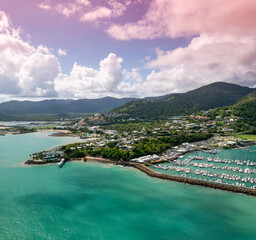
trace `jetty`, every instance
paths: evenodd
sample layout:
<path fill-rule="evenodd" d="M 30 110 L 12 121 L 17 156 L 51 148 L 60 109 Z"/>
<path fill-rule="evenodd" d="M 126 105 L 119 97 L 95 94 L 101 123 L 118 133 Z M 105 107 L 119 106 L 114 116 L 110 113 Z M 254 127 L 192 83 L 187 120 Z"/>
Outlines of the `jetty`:
<path fill-rule="evenodd" d="M 61 168 L 63 166 L 65 162 L 65 158 L 64 158 L 58 163 L 58 167 Z"/>

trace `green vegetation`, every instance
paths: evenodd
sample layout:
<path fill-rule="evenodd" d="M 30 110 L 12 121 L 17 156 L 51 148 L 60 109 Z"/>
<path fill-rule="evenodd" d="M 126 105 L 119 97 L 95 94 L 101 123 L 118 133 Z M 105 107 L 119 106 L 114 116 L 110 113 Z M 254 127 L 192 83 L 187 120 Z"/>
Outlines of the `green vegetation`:
<path fill-rule="evenodd" d="M 160 100 L 138 100 L 130 102 L 119 108 L 112 111 L 127 114 L 127 118 L 131 116 L 137 118 L 150 120 L 155 119 L 166 119 L 171 116 L 180 115 L 186 115 L 203 110 L 207 110 L 209 109 L 233 104 L 240 100 L 240 99 L 253 91 L 254 90 L 247 87 L 243 87 L 233 84 L 218 82 L 197 89 L 183 94 L 173 94 L 169 95 L 165 98 Z"/>
<path fill-rule="evenodd" d="M 136 158 L 142 156 L 146 155 L 159 154 L 172 147 L 175 146 L 179 145 L 185 142 L 194 142 L 204 140 L 209 138 L 213 135 L 209 134 L 197 133 L 193 133 L 191 134 L 180 134 L 176 136 L 164 137 L 159 137 L 155 139 L 150 138 L 137 142 L 133 148 L 131 154 L 131 156 Z"/>
<path fill-rule="evenodd" d="M 222 149 L 228 149 L 228 146 L 222 146 Z"/>
<path fill-rule="evenodd" d="M 16 130 L 18 130 L 20 134 L 31 133 L 32 132 L 36 132 L 36 129 L 34 128 L 18 127 L 16 127 Z"/>
<path fill-rule="evenodd" d="M 80 148 L 77 146 L 80 144 L 73 144 L 62 147 L 67 158 L 74 158 L 83 157 L 87 155 L 98 157 L 108 158 L 117 161 L 128 161 L 134 158 L 140 157 L 146 155 L 159 154 L 172 147 L 181 144 L 185 142 L 192 142 L 204 140 L 209 138 L 213 135 L 210 134 L 195 133 L 191 134 L 180 134 L 176 136 L 165 137 L 151 138 L 146 138 L 140 141 L 135 142 L 133 148 L 129 151 L 121 149 L 115 144 L 110 143 L 106 146 L 101 148 L 86 147 Z"/>
<path fill-rule="evenodd" d="M 249 140 L 256 141 L 256 135 L 244 134 L 235 134 L 234 136 L 238 138 Z"/>
<path fill-rule="evenodd" d="M 256 134 L 256 90 L 248 95 L 243 98 L 235 104 L 233 105 L 220 108 L 216 108 L 211 111 L 208 115 L 211 119 L 215 119 L 218 115 L 221 119 L 230 118 L 236 119 L 236 121 L 229 126 L 236 132 L 245 132 L 249 134 Z M 223 126 L 225 125 L 225 121 L 218 121 L 217 125 L 219 126 Z"/>
<path fill-rule="evenodd" d="M 254 132 L 252 133 L 256 133 L 255 128 L 256 126 L 256 91 L 252 94 L 254 95 L 250 95 L 244 99 L 240 102 L 239 102 L 230 108 L 232 109 L 234 115 L 240 117 L 245 125 L 246 124 L 247 124 L 254 127 Z M 254 96 L 253 98 L 251 97 Z"/>
<path fill-rule="evenodd" d="M 115 130 L 119 132 L 121 132 L 125 131 L 128 133 L 132 131 L 140 131 L 144 128 L 146 132 L 149 129 L 155 128 L 159 127 L 163 125 L 163 121 L 159 120 L 160 121 L 142 122 L 128 122 L 118 123 L 114 123 L 107 125 L 103 126 L 104 129 L 109 130 Z"/>

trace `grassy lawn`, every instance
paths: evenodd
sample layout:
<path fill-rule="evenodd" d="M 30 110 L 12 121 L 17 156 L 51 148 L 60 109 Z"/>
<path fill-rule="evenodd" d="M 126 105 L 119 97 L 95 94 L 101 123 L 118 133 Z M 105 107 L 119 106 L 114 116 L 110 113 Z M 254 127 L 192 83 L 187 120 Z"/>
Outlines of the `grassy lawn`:
<path fill-rule="evenodd" d="M 235 134 L 237 135 L 233 135 L 236 137 L 249 140 L 256 141 L 256 135 L 252 135 L 240 134 Z"/>

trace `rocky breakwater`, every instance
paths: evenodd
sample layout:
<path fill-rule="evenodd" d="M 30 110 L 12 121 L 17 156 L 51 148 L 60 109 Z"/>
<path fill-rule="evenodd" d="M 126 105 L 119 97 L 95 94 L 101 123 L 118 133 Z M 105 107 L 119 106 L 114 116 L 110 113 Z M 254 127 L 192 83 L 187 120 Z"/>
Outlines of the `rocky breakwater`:
<path fill-rule="evenodd" d="M 30 160 L 27 160 L 23 163 L 26 165 L 41 165 L 52 164 L 61 162 L 62 159 L 51 160 L 49 161 L 40 159 L 38 160 L 34 160 L 28 159 Z M 80 161 L 85 160 L 82 158 L 73 158 L 69 159 L 66 159 L 65 162 Z"/>
<path fill-rule="evenodd" d="M 140 164 L 131 163 L 132 166 L 152 177 L 168 180 L 185 183 L 193 185 L 197 185 L 207 187 L 223 190 L 228 191 L 250 195 L 252 196 L 256 196 L 256 190 L 247 188 L 224 184 L 211 182 L 195 179 L 188 178 L 180 176 L 165 174 L 157 172 L 149 168 L 144 165 Z"/>
<path fill-rule="evenodd" d="M 41 160 L 34 160 L 28 159 L 30 160 L 27 160 L 23 163 L 26 165 L 45 165 L 51 163 L 57 163 L 61 160 L 53 160 L 49 161 Z"/>
<path fill-rule="evenodd" d="M 94 157 L 88 157 L 84 158 L 85 163 L 86 162 L 97 162 L 101 163 L 119 165 L 133 167 L 147 174 L 148 176 L 161 179 L 179 182 L 188 184 L 201 186 L 206 187 L 228 191 L 236 193 L 240 193 L 253 196 L 256 196 L 256 190 L 247 188 L 230 185 L 218 183 L 210 182 L 202 180 L 188 178 L 180 176 L 165 174 L 157 172 L 140 163 L 128 162 L 118 161 L 114 161 L 102 158 Z"/>

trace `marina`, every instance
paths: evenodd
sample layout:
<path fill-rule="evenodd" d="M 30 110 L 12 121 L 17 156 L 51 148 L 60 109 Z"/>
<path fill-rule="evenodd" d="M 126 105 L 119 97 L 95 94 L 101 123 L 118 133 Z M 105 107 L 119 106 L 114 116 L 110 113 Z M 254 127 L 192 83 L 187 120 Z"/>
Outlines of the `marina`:
<path fill-rule="evenodd" d="M 212 151 L 199 151 L 181 156 L 175 160 L 160 164 L 152 165 L 150 168 L 158 172 L 166 174 L 175 175 L 188 178 L 228 185 L 247 188 L 252 189 L 256 189 L 256 146 L 249 146 L 251 147 L 240 148 L 225 150 L 219 150 L 213 153 Z"/>

